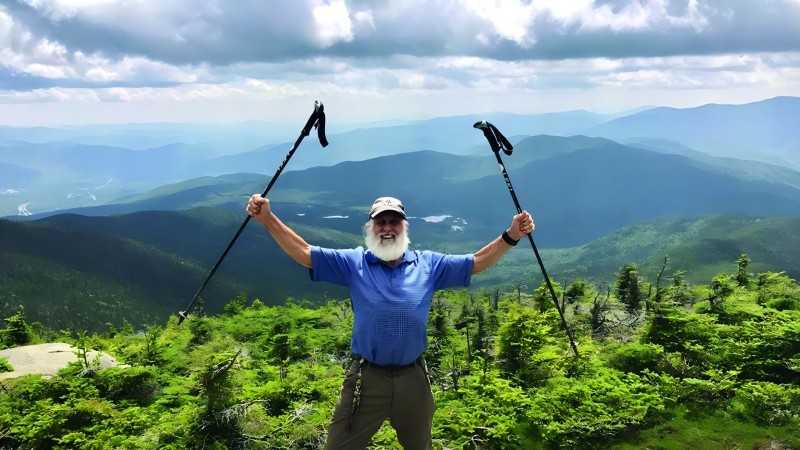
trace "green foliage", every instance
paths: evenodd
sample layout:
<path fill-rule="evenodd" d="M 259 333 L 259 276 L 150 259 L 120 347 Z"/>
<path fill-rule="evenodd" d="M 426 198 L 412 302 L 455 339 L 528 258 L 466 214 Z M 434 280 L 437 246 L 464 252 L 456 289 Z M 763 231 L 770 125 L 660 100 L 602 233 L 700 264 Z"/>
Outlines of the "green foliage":
<path fill-rule="evenodd" d="M 751 261 L 748 255 L 743 252 L 737 259 L 737 272 L 735 278 L 738 286 L 743 287 L 748 287 L 750 282 L 750 276 L 747 270 L 749 265 Z"/>
<path fill-rule="evenodd" d="M 542 281 L 533 293 L 533 303 L 538 306 L 539 311 L 544 312 L 550 310 L 555 310 L 555 306 L 552 295 L 549 290 L 545 281 Z M 557 299 L 561 301 L 564 291 L 560 284 L 554 280 L 551 280 L 551 285 L 555 294 Z"/>
<path fill-rule="evenodd" d="M 724 303 L 726 299 L 734 293 L 736 285 L 734 278 L 727 274 L 720 274 L 713 278 L 710 286 L 712 293 L 709 298 L 710 308 L 712 312 L 719 314 L 724 314 Z"/>
<path fill-rule="evenodd" d="M 433 421 L 433 433 L 437 440 L 449 448 L 476 448 L 496 449 L 519 448 L 523 440 L 520 431 L 530 400 L 525 391 L 500 376 L 497 371 L 491 371 L 488 376 L 470 375 L 463 378 L 461 386 L 458 391 L 445 393 L 437 400 L 438 404 Z"/>
<path fill-rule="evenodd" d="M 662 306 L 649 323 L 644 336 L 645 342 L 661 345 L 665 351 L 679 353 L 682 363 L 679 367 L 683 372 L 679 375 L 690 376 L 699 374 L 713 365 L 718 356 L 714 351 L 714 346 L 720 341 L 715 317 L 686 311 L 679 307 Z"/>
<path fill-rule="evenodd" d="M 568 287 L 564 293 L 564 298 L 566 302 L 571 304 L 588 297 L 592 297 L 593 291 L 592 286 L 586 281 L 582 279 L 579 279 L 572 282 Z"/>
<path fill-rule="evenodd" d="M 545 442 L 550 446 L 556 448 L 606 448 L 609 441 L 626 431 L 640 427 L 657 418 L 665 409 L 664 400 L 656 387 L 634 374 L 621 374 L 612 370 L 603 370 L 588 378 L 579 380 L 560 378 L 553 379 L 546 385 L 533 392 L 527 417 Z"/>
<path fill-rule="evenodd" d="M 145 331 L 141 350 L 138 356 L 138 361 L 144 365 L 158 365 L 161 361 L 161 345 L 159 342 L 159 338 L 163 329 L 156 325 L 150 325 Z"/>
<path fill-rule="evenodd" d="M 10 363 L 6 358 L 2 357 L 0 357 L 0 373 L 5 372 L 13 372 L 14 370 L 13 366 Z"/>
<path fill-rule="evenodd" d="M 506 373 L 526 385 L 535 385 L 544 381 L 551 375 L 551 369 L 547 363 L 551 356 L 542 351 L 550 340 L 551 325 L 553 318 L 544 313 L 528 308 L 512 305 L 500 327 L 499 334 L 499 350 L 498 357 Z"/>
<path fill-rule="evenodd" d="M 709 442 L 707 448 L 747 448 L 773 438 L 794 446 L 799 446 L 800 312 L 783 307 L 782 299 L 797 299 L 798 285 L 785 274 L 768 272 L 754 277 L 747 289 L 734 283 L 721 312 L 714 312 L 706 300 L 691 306 L 692 299 L 709 299 L 715 292 L 710 286 L 687 286 L 678 273 L 643 325 L 638 321 L 600 339 L 585 333 L 580 339 L 581 358 L 572 358 L 555 310 L 517 297 L 516 292 L 487 298 L 486 294 L 452 291 L 438 292 L 430 310 L 428 357 L 437 407 L 433 424 L 434 448 L 518 449 L 523 448 L 706 448 L 698 435 L 711 434 L 721 422 L 747 432 L 723 445 Z M 342 384 L 342 367 L 348 359 L 353 315 L 348 302 L 332 301 L 312 308 L 291 301 L 282 306 L 250 305 L 219 316 L 194 316 L 182 327 L 174 320 L 138 333 L 129 325 L 114 333 L 65 335 L 65 339 L 87 349 L 103 349 L 133 366 L 96 370 L 89 378 L 83 363 L 75 363 L 48 380 L 34 375 L 7 381 L 0 397 L 0 448 L 174 449 L 195 448 L 321 448 Z M 563 296 L 584 310 L 568 307 L 568 320 L 577 322 L 598 288 L 583 282 L 570 284 Z M 375 438 L 373 448 L 400 448 L 388 424 Z M 613 300 L 603 310 L 609 322 L 628 318 Z"/>
<path fill-rule="evenodd" d="M 768 311 L 761 317 L 745 322 L 734 329 L 727 330 L 724 344 L 719 353 L 725 356 L 727 365 L 740 371 L 742 376 L 747 379 L 778 382 L 800 383 L 800 323 L 800 311 Z"/>
<path fill-rule="evenodd" d="M 194 447 L 210 445 L 219 448 L 240 448 L 241 432 L 240 424 L 236 416 L 238 412 L 230 407 L 234 405 L 235 391 L 234 377 L 237 360 L 241 352 L 234 353 L 226 352 L 213 355 L 200 369 L 197 374 L 197 382 L 204 405 L 197 412 L 196 420 L 190 433 L 189 441 Z"/>
<path fill-rule="evenodd" d="M 211 328 L 210 321 L 205 317 L 199 316 L 201 317 L 195 317 L 190 320 L 188 325 L 191 334 L 191 338 L 189 344 L 191 346 L 197 346 L 206 343 L 211 337 Z"/>
<path fill-rule="evenodd" d="M 617 276 L 615 287 L 617 299 L 624 305 L 629 314 L 638 314 L 643 301 L 643 295 L 640 289 L 640 283 L 638 269 L 634 264 L 626 264 L 621 269 Z"/>
<path fill-rule="evenodd" d="M 621 346 L 613 350 L 609 357 L 608 364 L 611 367 L 624 372 L 630 372 L 640 374 L 646 370 L 655 372 L 663 370 L 665 363 L 665 357 L 663 347 L 657 344 L 632 342 Z"/>
<path fill-rule="evenodd" d="M 668 288 L 666 290 L 663 300 L 678 305 L 684 305 L 692 302 L 692 297 L 690 291 L 689 286 L 685 280 L 685 271 L 676 271 L 672 276 L 672 285 Z"/>
<path fill-rule="evenodd" d="M 734 371 L 723 372 L 713 369 L 698 375 L 703 378 L 683 378 L 680 382 L 673 386 L 675 390 L 674 394 L 677 399 L 693 408 L 697 408 L 701 409 L 711 407 L 716 407 L 730 399 L 735 394 L 737 383 L 737 373 Z"/>
<path fill-rule="evenodd" d="M 240 313 L 247 305 L 248 299 L 246 294 L 242 293 L 232 299 L 224 305 L 223 310 L 224 314 L 229 315 L 234 315 Z"/>
<path fill-rule="evenodd" d="M 791 422 L 795 422 L 800 426 L 800 388 L 766 382 L 749 382 L 741 386 L 736 392 L 733 402 L 732 408 L 738 413 L 754 420 L 758 423 L 764 425 L 785 425 Z"/>
<path fill-rule="evenodd" d="M 451 327 L 448 320 L 448 311 L 445 303 L 441 297 L 437 296 L 433 300 L 428 323 L 428 346 L 425 356 L 429 370 L 435 379 L 440 379 L 443 364 L 450 341 Z"/>
<path fill-rule="evenodd" d="M 154 400 L 159 388 L 158 373 L 153 367 L 134 367 L 130 368 L 110 368 L 99 371 L 95 379 L 95 383 L 98 388 L 100 395 L 109 400 L 116 402 L 128 401 L 141 406 L 145 406 Z"/>
<path fill-rule="evenodd" d="M 777 273 L 773 272 L 765 272 L 758 275 L 756 285 L 758 303 L 763 305 L 769 302 L 775 306 L 769 306 L 778 309 L 783 310 L 790 309 L 800 309 L 796 306 L 800 301 L 800 286 L 792 279 L 782 272 Z"/>
<path fill-rule="evenodd" d="M 29 344 L 33 338 L 31 327 L 26 320 L 24 307 L 20 305 L 15 313 L 5 318 L 5 327 L 2 331 L 3 341 L 3 345 L 7 347 L 19 346 Z"/>

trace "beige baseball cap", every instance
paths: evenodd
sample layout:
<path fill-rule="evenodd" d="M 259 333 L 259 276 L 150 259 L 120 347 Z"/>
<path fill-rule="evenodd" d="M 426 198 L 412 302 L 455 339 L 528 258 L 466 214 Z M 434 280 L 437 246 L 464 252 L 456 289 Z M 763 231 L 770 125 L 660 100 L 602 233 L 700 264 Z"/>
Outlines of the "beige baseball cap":
<path fill-rule="evenodd" d="M 406 218 L 405 207 L 399 199 L 391 197 L 379 197 L 374 202 L 369 213 L 369 218 L 372 219 L 379 214 L 388 211 L 394 211 Z"/>

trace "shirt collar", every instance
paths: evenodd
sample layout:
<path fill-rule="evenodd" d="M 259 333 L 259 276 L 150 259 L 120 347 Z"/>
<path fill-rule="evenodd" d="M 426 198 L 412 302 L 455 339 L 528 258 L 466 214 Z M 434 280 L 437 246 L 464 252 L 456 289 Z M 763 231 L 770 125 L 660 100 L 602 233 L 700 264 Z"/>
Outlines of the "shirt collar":
<path fill-rule="evenodd" d="M 412 250 L 406 250 L 402 256 L 403 262 L 410 263 L 417 261 L 418 257 L 416 251 Z M 365 250 L 365 257 L 368 263 L 373 264 L 381 262 L 381 260 L 374 255 L 371 250 Z"/>

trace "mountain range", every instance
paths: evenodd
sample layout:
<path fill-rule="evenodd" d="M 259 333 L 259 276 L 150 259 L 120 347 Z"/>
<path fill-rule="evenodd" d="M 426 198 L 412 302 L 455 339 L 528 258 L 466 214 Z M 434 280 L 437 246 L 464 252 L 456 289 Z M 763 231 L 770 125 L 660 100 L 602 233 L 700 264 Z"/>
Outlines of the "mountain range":
<path fill-rule="evenodd" d="M 0 162 L 40 173 L 40 177 L 0 177 L 0 208 L 0 216 L 17 214 L 21 204 L 33 213 L 102 204 L 166 184 L 193 178 L 243 172 L 271 174 L 283 158 L 297 131 L 280 124 L 245 123 L 236 125 L 142 124 L 80 127 L 65 129 L 0 127 Z M 396 123 L 376 123 L 354 128 L 336 126 L 335 113 L 329 112 L 330 146 L 324 150 L 310 137 L 290 163 L 289 171 L 422 150 L 430 150 L 462 155 L 481 155 L 488 151 L 482 134 L 470 127 L 476 120 L 490 120 L 516 142 L 527 136 L 542 134 L 561 136 L 583 134 L 623 141 L 666 140 L 714 156 L 769 162 L 797 170 L 798 138 L 796 132 L 800 98 L 780 97 L 744 105 L 708 105 L 697 108 L 651 108 L 620 117 L 578 111 L 544 114 L 518 115 L 502 113 L 446 117 Z"/>
<path fill-rule="evenodd" d="M 495 123 L 516 144 L 512 155 L 503 157 L 523 206 L 533 213 L 537 222 L 536 240 L 555 279 L 566 282 L 579 277 L 606 282 L 623 263 L 636 262 L 649 277 L 657 271 L 665 255 L 670 255 L 674 270 L 689 270 L 689 279 L 704 281 L 718 271 L 729 270 L 740 252 L 750 253 L 756 270 L 785 270 L 799 276 L 800 176 L 790 158 L 797 142 L 789 115 L 800 99 L 779 98 L 748 105 L 714 105 L 685 109 L 653 108 L 616 118 L 578 111 L 545 115 L 476 115 L 376 124 L 329 134 L 331 145 L 323 150 L 309 137 L 269 195 L 277 213 L 311 243 L 334 247 L 359 246 L 367 207 L 377 196 L 392 195 L 403 199 L 409 211 L 413 246 L 449 252 L 474 252 L 506 227 L 515 209 L 483 135 L 470 127 L 479 117 Z M 139 325 L 161 319 L 185 305 L 242 220 L 244 203 L 251 193 L 261 192 L 289 144 L 263 146 L 255 151 L 238 153 L 195 142 L 126 147 L 124 126 L 93 142 L 47 130 L 29 130 L 34 142 L 24 142 L 25 134 L 0 128 L 0 213 L 31 215 L 0 222 L 0 309 L 6 314 L 23 303 L 33 316 L 51 326 L 98 327 L 126 319 Z M 290 296 L 318 301 L 347 295 L 342 288 L 309 282 L 307 272 L 292 263 L 257 224 L 249 225 L 204 296 L 207 310 L 218 311 L 229 298 L 243 292 L 275 304 Z M 477 287 L 507 286 L 538 279 L 529 251 L 520 246 L 498 267 L 474 280 Z M 675 120 L 671 133 L 656 133 L 662 120 Z M 736 146 L 725 144 L 739 132 L 746 134 Z M 151 144 L 170 134 L 155 132 Z M 747 121 L 749 129 L 732 130 Z"/>
<path fill-rule="evenodd" d="M 619 140 L 642 138 L 671 140 L 711 155 L 761 161 L 791 167 L 800 171 L 800 135 L 797 131 L 800 127 L 800 97 L 778 97 L 743 105 L 730 105 L 710 104 L 692 108 L 673 108 L 661 107 L 649 109 L 629 116 L 618 118 L 585 130 L 585 134 Z"/>

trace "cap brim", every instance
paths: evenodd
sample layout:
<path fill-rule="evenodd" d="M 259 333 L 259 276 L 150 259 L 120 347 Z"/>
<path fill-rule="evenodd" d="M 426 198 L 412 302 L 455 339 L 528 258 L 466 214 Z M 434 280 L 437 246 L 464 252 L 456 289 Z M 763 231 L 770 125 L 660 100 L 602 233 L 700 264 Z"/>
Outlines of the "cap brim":
<path fill-rule="evenodd" d="M 406 216 L 405 211 L 404 211 L 398 207 L 390 206 L 383 206 L 371 212 L 369 216 L 370 220 L 374 218 L 378 215 L 384 212 L 390 211 L 395 212 L 401 215 L 405 220 Z"/>

